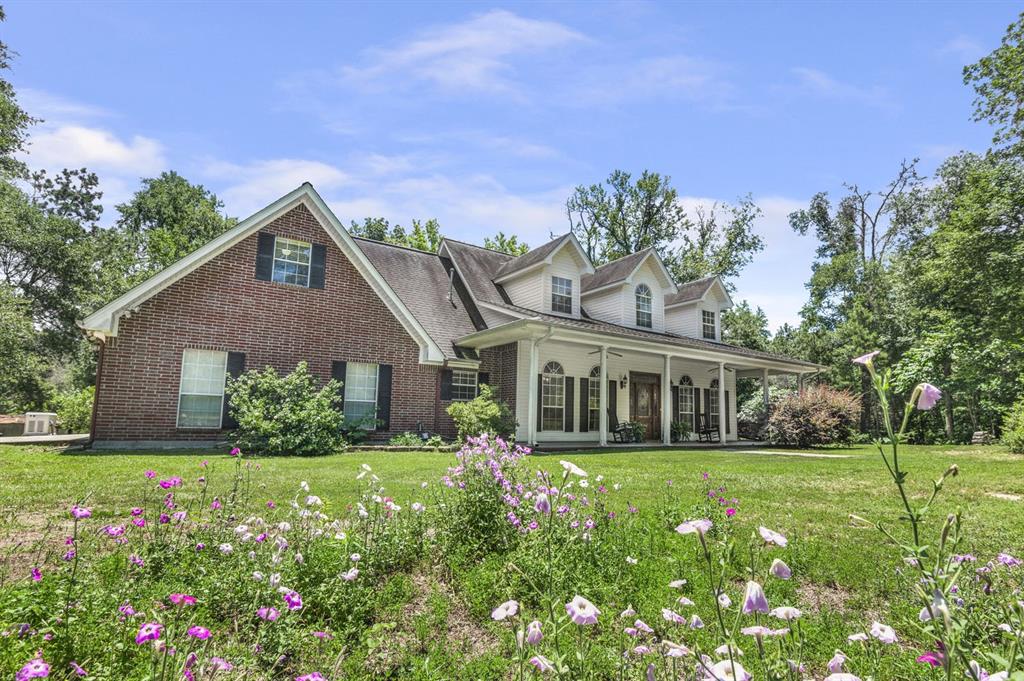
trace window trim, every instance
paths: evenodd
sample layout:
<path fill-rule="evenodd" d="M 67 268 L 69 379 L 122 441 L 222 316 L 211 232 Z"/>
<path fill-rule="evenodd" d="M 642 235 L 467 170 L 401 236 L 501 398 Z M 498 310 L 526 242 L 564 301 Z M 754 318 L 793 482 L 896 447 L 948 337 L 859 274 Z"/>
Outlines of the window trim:
<path fill-rule="evenodd" d="M 186 348 L 182 350 L 179 372 L 179 385 L 176 415 L 176 429 L 191 430 L 219 430 L 223 428 L 223 412 L 226 389 L 228 352 L 209 348 Z M 183 393 L 182 389 L 185 378 L 185 355 L 189 352 L 215 352 L 224 356 L 224 374 L 220 394 L 220 405 L 217 413 L 222 417 L 215 426 L 181 425 L 181 400 L 183 396 L 212 396 L 211 394 L 197 393 Z"/>
<path fill-rule="evenodd" d="M 695 388 L 692 380 L 689 375 L 684 375 L 680 378 L 679 385 L 679 410 L 676 416 L 681 421 L 687 422 L 692 427 L 694 427 L 696 415 L 694 393 Z M 689 411 L 684 411 L 684 395 L 689 395 Z"/>
<path fill-rule="evenodd" d="M 312 271 L 313 245 L 311 242 L 307 242 L 297 239 L 275 235 L 274 240 L 274 244 L 271 261 L 271 282 L 274 283 L 301 287 L 304 288 L 310 288 L 310 284 Z M 290 282 L 277 280 L 275 277 L 277 262 L 297 264 L 302 265 L 297 261 L 293 261 L 279 258 L 277 254 L 277 248 L 279 241 L 282 241 L 298 245 L 308 251 L 308 260 L 305 264 L 306 270 L 305 283 Z"/>
<path fill-rule="evenodd" d="M 601 369 L 600 365 L 595 365 L 591 370 L 588 376 L 588 393 L 587 397 L 588 419 L 588 431 L 600 431 L 600 400 L 601 378 Z M 591 405 L 591 400 L 596 400 L 596 407 Z"/>
<path fill-rule="evenodd" d="M 476 398 L 479 394 L 479 371 L 472 369 L 452 369 L 452 375 L 450 401 L 457 402 L 466 402 Z M 471 384 L 457 382 L 455 377 L 459 374 L 472 374 L 473 378 Z M 472 397 L 456 397 L 456 389 L 470 387 L 472 392 Z"/>
<path fill-rule="evenodd" d="M 543 368 L 541 378 L 541 417 L 539 427 L 540 432 L 561 432 L 564 428 L 565 406 L 565 384 L 566 378 L 564 369 L 559 362 L 553 360 L 546 363 Z M 556 381 L 561 384 L 558 393 L 560 404 L 556 406 L 545 406 L 545 400 L 547 394 L 546 387 L 555 387 Z M 553 410 L 557 409 L 560 414 L 557 427 L 553 430 L 545 427 L 545 410 Z"/>
<path fill-rule="evenodd" d="M 346 379 L 343 388 L 345 392 L 344 399 L 345 406 L 353 402 L 364 404 L 369 403 L 373 404 L 372 422 L 368 426 L 364 424 L 360 426 L 363 430 L 370 431 L 376 431 L 378 426 L 377 421 L 377 407 L 379 395 L 380 364 L 371 362 L 357 362 L 351 361 L 346 363 Z M 347 393 L 352 366 L 370 366 L 374 367 L 374 393 L 373 400 L 363 400 L 350 398 Z"/>
<path fill-rule="evenodd" d="M 573 314 L 574 306 L 573 279 L 556 275 L 551 275 L 551 299 L 550 303 L 552 312 L 558 314 Z M 556 300 L 568 298 L 568 310 L 560 309 L 556 306 Z M 565 282 L 568 293 L 560 292 L 556 292 L 556 282 L 561 287 L 561 282 Z M 565 304 L 564 300 L 559 303 Z"/>
<path fill-rule="evenodd" d="M 634 290 L 635 316 L 636 327 L 653 329 L 653 294 L 651 289 L 646 283 L 639 283 Z M 641 302 L 646 297 L 646 310 L 641 308 Z M 646 315 L 646 324 L 641 323 L 641 315 Z"/>
<path fill-rule="evenodd" d="M 713 340 L 717 339 L 717 326 L 718 316 L 715 311 L 702 309 L 702 336 L 704 339 Z M 709 324 L 706 317 L 708 315 L 712 316 L 710 324 L 711 328 L 711 335 L 708 335 L 708 326 Z"/>
<path fill-rule="evenodd" d="M 709 401 L 708 410 L 710 426 L 717 429 L 719 426 L 720 417 L 719 408 L 719 393 L 720 385 L 718 379 L 713 379 L 710 384 L 709 391 Z"/>

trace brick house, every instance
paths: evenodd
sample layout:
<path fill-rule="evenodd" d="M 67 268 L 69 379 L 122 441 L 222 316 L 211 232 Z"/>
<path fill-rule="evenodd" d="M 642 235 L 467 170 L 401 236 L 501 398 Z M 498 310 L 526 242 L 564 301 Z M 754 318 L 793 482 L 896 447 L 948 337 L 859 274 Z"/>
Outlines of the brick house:
<path fill-rule="evenodd" d="M 485 382 L 513 407 L 519 423 L 517 437 L 530 443 L 568 441 L 606 444 L 620 421 L 642 422 L 648 438 L 669 442 L 669 423 L 681 419 L 697 430 L 714 431 L 722 441 L 736 439 L 735 377 L 815 373 L 818 365 L 727 345 L 720 340 L 720 315 L 732 302 L 716 277 L 677 286 L 652 249 L 595 268 L 570 233 L 517 258 L 446 238 L 434 254 L 352 237 L 308 182 L 79 322 L 82 329 L 100 346 L 91 437 L 95 447 L 191 446 L 222 441 L 232 424 L 224 399 L 225 377 L 268 365 L 286 373 L 304 359 L 316 376 L 342 380 L 346 418 L 365 419 L 373 440 L 419 429 L 454 436 L 454 425 L 445 410 L 453 400 L 471 399 Z"/>

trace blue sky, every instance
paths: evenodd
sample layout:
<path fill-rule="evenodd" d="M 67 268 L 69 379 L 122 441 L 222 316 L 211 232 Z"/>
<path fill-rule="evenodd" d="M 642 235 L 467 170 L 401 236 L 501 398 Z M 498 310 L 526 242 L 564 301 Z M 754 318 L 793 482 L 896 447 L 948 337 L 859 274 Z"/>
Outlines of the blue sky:
<path fill-rule="evenodd" d="M 411 218 L 438 218 L 446 235 L 478 243 L 499 229 L 537 245 L 568 228 L 563 204 L 575 184 L 599 182 L 613 169 L 667 173 L 689 206 L 752 195 L 765 214 L 756 227 L 769 244 L 737 280 L 737 296 L 765 309 L 773 326 L 797 320 L 813 258 L 814 243 L 789 231 L 786 216 L 818 191 L 840 192 L 844 181 L 880 188 L 904 158 L 920 157 L 925 173 L 957 149 L 985 150 L 991 130 L 970 120 L 972 92 L 961 83 L 961 67 L 994 49 L 1019 8 L 1011 3 L 613 3 L 558 4 L 380 3 L 10 3 L 2 38 L 20 53 L 11 76 L 26 109 L 47 121 L 35 129 L 28 162 L 37 168 L 88 167 L 100 173 L 109 213 L 137 188 L 139 179 L 171 168 L 219 193 L 231 215 L 245 216 L 308 179 L 344 222 L 376 214 L 407 225 Z"/>

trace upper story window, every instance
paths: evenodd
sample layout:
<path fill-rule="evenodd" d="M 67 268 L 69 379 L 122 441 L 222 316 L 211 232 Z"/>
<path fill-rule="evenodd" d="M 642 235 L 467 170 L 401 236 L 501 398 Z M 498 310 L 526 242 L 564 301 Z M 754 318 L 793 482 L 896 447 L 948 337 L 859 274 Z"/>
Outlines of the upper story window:
<path fill-rule="evenodd" d="M 542 374 L 541 399 L 541 431 L 563 431 L 565 403 L 565 379 L 563 367 L 557 362 L 551 361 L 544 366 Z"/>
<path fill-rule="evenodd" d="M 467 401 L 472 400 L 477 396 L 478 384 L 478 375 L 476 371 L 468 370 L 455 369 L 452 371 L 451 398 L 454 401 Z"/>
<path fill-rule="evenodd" d="M 651 289 L 645 284 L 639 284 L 635 290 L 636 314 L 636 326 L 647 328 L 652 328 L 652 296 Z"/>
<path fill-rule="evenodd" d="M 281 237 L 277 237 L 274 242 L 274 249 L 272 281 L 280 283 L 293 284 L 308 287 L 310 280 L 310 268 L 312 248 L 312 244 L 304 242 Z"/>
<path fill-rule="evenodd" d="M 573 303 L 572 280 L 567 278 L 552 276 L 552 293 L 551 308 L 553 312 L 569 314 L 573 313 Z"/>
<path fill-rule="evenodd" d="M 703 338 L 715 340 L 716 336 L 716 314 L 714 311 L 702 310 L 702 332 Z"/>

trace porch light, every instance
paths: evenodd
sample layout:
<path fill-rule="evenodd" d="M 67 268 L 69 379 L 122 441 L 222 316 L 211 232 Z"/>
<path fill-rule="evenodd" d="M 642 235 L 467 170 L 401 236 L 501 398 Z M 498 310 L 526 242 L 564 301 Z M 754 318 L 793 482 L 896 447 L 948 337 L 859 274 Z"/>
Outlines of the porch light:
<path fill-rule="evenodd" d="M 628 378 L 626 374 L 625 373 L 620 377 L 619 381 L 620 387 L 621 389 L 625 389 L 627 386 L 628 382 Z"/>

